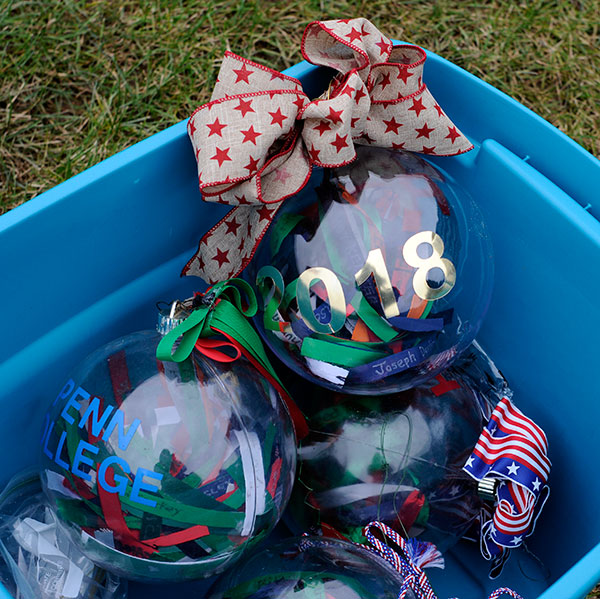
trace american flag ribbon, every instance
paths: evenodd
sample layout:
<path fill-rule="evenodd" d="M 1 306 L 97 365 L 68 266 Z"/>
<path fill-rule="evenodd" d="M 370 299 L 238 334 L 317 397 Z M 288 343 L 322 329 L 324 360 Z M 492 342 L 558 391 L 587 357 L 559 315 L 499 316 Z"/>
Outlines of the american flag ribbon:
<path fill-rule="evenodd" d="M 549 494 L 547 483 L 551 465 L 548 455 L 548 443 L 544 431 L 517 408 L 507 398 L 503 398 L 497 405 L 463 469 L 478 482 L 486 478 L 499 480 L 496 492 L 496 506 L 492 516 L 483 514 L 481 532 L 481 549 L 483 557 L 494 562 L 494 570 L 498 573 L 508 557 L 508 550 L 522 544 L 524 538 L 532 533 L 537 519 Z"/>

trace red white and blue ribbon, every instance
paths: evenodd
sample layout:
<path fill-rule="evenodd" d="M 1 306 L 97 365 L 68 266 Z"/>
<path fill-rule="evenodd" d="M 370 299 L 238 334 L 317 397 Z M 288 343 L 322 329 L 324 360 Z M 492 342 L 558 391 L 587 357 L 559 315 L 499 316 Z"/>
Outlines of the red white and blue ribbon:
<path fill-rule="evenodd" d="M 496 493 L 496 506 L 492 517 L 483 515 L 481 530 L 481 550 L 484 558 L 493 562 L 491 576 L 498 575 L 509 554 L 508 550 L 522 545 L 524 538 L 532 533 L 538 516 L 549 494 L 547 483 L 551 465 L 548 455 L 548 443 L 544 431 L 512 404 L 509 399 L 503 398 L 492 412 L 491 417 L 466 463 L 463 470 L 478 481 L 488 478 L 500 480 Z"/>
<path fill-rule="evenodd" d="M 365 544 L 366 548 L 384 558 L 394 569 L 400 573 L 404 580 L 399 593 L 398 599 L 404 599 L 411 590 L 418 599 L 437 599 L 427 577 L 422 568 L 427 567 L 444 567 L 444 559 L 432 543 L 419 542 L 414 539 L 405 540 L 398 533 L 382 522 L 374 521 L 367 525 L 363 532 L 371 547 Z M 385 541 L 381 541 L 372 533 L 373 528 L 378 529 L 382 532 L 384 537 L 392 541 L 401 551 L 401 554 L 391 548 Z"/>
<path fill-rule="evenodd" d="M 399 592 L 398 599 L 403 599 L 414 596 L 418 599 L 438 599 L 423 569 L 427 567 L 435 567 L 444 568 L 444 559 L 433 543 L 419 541 L 415 539 L 404 539 L 395 531 L 380 521 L 373 521 L 366 526 L 363 531 L 369 545 L 361 545 L 386 560 L 394 569 L 400 573 L 404 580 Z M 523 599 L 519 594 L 508 588 L 504 587 L 496 590 L 490 594 L 488 599 L 498 599 L 506 594 L 513 599 Z M 378 529 L 383 537 L 383 541 L 379 540 L 375 535 L 372 529 Z M 387 543 L 390 542 L 401 551 L 399 553 Z"/>

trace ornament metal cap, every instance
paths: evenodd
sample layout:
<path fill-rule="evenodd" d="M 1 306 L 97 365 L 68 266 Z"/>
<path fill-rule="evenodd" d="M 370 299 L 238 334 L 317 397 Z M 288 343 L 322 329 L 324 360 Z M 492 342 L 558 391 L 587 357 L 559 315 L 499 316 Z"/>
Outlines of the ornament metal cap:
<path fill-rule="evenodd" d="M 182 303 L 178 300 L 173 302 L 168 310 L 159 307 L 158 312 L 157 324 L 156 329 L 163 337 L 185 320 L 187 313 L 184 309 Z"/>
<path fill-rule="evenodd" d="M 478 482 L 477 490 L 478 494 L 483 500 L 495 502 L 496 500 L 496 492 L 499 480 L 491 478 L 484 478 Z"/>

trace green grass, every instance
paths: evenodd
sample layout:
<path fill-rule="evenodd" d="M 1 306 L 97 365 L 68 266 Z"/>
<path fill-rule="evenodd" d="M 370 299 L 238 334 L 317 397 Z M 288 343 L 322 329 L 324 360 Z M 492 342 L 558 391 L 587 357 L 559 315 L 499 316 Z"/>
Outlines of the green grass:
<path fill-rule="evenodd" d="M 188 116 L 197 105 L 208 99 L 223 52 L 226 48 L 282 70 L 300 60 L 299 43 L 304 26 L 311 20 L 347 16 L 367 16 L 388 36 L 413 42 L 438 53 L 498 87 L 542 115 L 596 155 L 600 154 L 600 54 L 598 50 L 600 11 L 598 1 L 457 1 L 377 0 L 351 2 L 307 1 L 145 1 L 0 0 L 0 183 L 2 191 L 0 212 L 15 206 L 139 140 Z"/>

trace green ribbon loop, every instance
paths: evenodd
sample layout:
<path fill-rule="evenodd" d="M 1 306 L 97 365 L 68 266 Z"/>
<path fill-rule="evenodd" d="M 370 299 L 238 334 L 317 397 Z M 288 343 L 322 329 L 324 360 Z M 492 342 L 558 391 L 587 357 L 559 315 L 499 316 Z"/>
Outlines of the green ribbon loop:
<path fill-rule="evenodd" d="M 216 306 L 211 319 L 211 326 L 238 341 L 259 364 L 283 387 L 269 360 L 259 336 L 243 314 L 232 304 L 223 300 Z"/>
<path fill-rule="evenodd" d="M 268 265 L 261 267 L 257 274 L 256 281 L 259 292 L 262 296 L 263 304 L 263 324 L 266 329 L 274 331 L 279 331 L 279 323 L 273 319 L 281 303 L 283 291 L 285 288 L 283 277 L 279 270 L 271 266 Z M 272 281 L 272 294 L 269 300 L 266 301 L 270 291 L 267 287 L 267 280 Z"/>
<path fill-rule="evenodd" d="M 239 342 L 250 355 L 255 360 L 283 387 L 270 362 L 258 335 L 247 319 L 255 315 L 258 307 L 256 296 L 251 286 L 243 279 L 232 279 L 215 284 L 204 297 L 211 302 L 195 310 L 181 323 L 162 338 L 158 345 L 156 355 L 159 360 L 165 361 L 182 362 L 190 355 L 198 338 L 214 336 L 219 331 Z M 181 338 L 179 345 L 173 350 L 176 343 Z M 243 294 L 248 304 L 245 308 Z"/>
<path fill-rule="evenodd" d="M 304 339 L 301 349 L 301 355 L 310 358 L 326 362 L 347 368 L 363 365 L 388 356 L 388 352 L 369 348 L 369 345 L 380 345 L 382 344 L 352 343 L 326 335 L 320 336 L 315 335 Z"/>
<path fill-rule="evenodd" d="M 242 347 L 245 355 L 270 381 L 279 391 L 291 417 L 297 437 L 302 439 L 309 431 L 303 415 L 294 403 L 271 365 L 260 338 L 247 319 L 256 314 L 257 302 L 254 292 L 248 283 L 239 279 L 232 279 L 214 285 L 204 296 L 204 301 L 208 303 L 193 311 L 190 316 L 162 338 L 157 347 L 156 355 L 159 360 L 181 362 L 191 354 L 199 337 L 210 337 L 216 334 L 221 334 Z M 246 296 L 247 304 L 245 308 L 242 294 Z M 180 338 L 179 346 L 173 349 Z"/>
<path fill-rule="evenodd" d="M 368 302 L 360 291 L 357 291 L 351 301 L 351 303 L 358 315 L 369 329 L 384 342 L 389 342 L 400 334 L 380 316 L 377 312 Z"/>
<path fill-rule="evenodd" d="M 252 318 L 258 312 L 258 303 L 254 292 L 251 285 L 243 279 L 237 278 L 233 278 L 226 281 L 220 282 L 216 284 L 209 290 L 209 293 L 215 293 L 215 300 L 224 293 L 226 297 L 246 318 Z M 242 294 L 244 294 L 247 302 L 247 307 L 244 309 L 244 301 Z"/>
<path fill-rule="evenodd" d="M 158 344 L 156 355 L 159 360 L 164 361 L 182 362 L 190 355 L 198 338 L 210 336 L 214 334 L 211 328 L 215 313 L 219 310 L 219 305 L 224 304 L 233 307 L 245 322 L 245 317 L 250 318 L 256 314 L 258 306 L 255 294 L 250 285 L 242 279 L 236 278 L 217 283 L 206 293 L 205 298 L 209 303 L 196 309 L 181 323 L 165 335 Z M 248 304 L 244 308 L 244 295 Z M 179 339 L 179 345 L 175 347 Z"/>
<path fill-rule="evenodd" d="M 159 343 L 156 351 L 156 355 L 159 360 L 164 361 L 182 362 L 190 355 L 198 338 L 203 336 L 204 329 L 210 330 L 207 321 L 211 309 L 210 307 L 202 306 L 191 313 L 190 316 L 164 336 Z M 181 341 L 174 351 L 173 350 L 176 343 L 181 337 Z"/>

